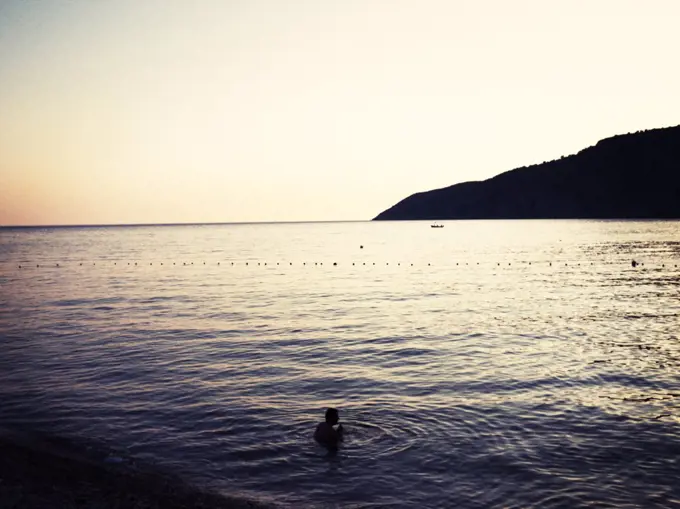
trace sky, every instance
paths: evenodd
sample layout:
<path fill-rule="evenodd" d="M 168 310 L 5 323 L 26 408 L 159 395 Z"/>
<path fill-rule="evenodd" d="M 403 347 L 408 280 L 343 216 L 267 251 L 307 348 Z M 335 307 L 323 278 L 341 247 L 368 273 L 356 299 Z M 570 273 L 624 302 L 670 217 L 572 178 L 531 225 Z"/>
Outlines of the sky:
<path fill-rule="evenodd" d="M 201 0 L 0 0 L 0 225 L 367 220 L 412 193 L 490 177 L 507 170 L 569 155 L 612 135 L 680 124 L 679 1 L 673 0 Z"/>

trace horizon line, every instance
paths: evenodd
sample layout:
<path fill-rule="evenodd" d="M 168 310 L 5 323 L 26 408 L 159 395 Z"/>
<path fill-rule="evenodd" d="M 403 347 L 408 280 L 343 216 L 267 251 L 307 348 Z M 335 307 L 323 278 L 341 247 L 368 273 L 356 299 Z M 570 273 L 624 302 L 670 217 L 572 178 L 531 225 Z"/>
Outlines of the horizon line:
<path fill-rule="evenodd" d="M 336 223 L 359 222 L 372 222 L 374 219 L 355 219 L 353 220 L 301 220 L 279 221 L 219 221 L 197 222 L 148 223 L 85 223 L 81 224 L 77 223 L 67 224 L 34 224 L 0 225 L 0 229 L 5 229 L 52 228 L 93 228 L 116 227 L 147 227 L 170 226 L 199 226 L 222 225 L 245 225 L 268 224 L 292 224 L 315 223 Z"/>
<path fill-rule="evenodd" d="M 339 223 L 386 223 L 393 222 L 397 223 L 414 222 L 487 221 L 603 221 L 607 222 L 614 221 L 680 221 L 680 218 L 658 217 L 622 217 L 618 218 L 608 217 L 599 218 L 595 217 L 551 218 L 458 218 L 426 219 L 400 219 L 380 220 L 374 219 L 336 220 L 312 220 L 278 221 L 209 222 L 163 223 L 112 223 L 90 224 L 52 224 L 30 225 L 0 225 L 0 230 L 21 229 L 78 228 L 105 228 L 128 227 L 162 227 L 185 226 L 209 226 L 232 225 L 262 225 L 285 224 L 316 224 Z"/>

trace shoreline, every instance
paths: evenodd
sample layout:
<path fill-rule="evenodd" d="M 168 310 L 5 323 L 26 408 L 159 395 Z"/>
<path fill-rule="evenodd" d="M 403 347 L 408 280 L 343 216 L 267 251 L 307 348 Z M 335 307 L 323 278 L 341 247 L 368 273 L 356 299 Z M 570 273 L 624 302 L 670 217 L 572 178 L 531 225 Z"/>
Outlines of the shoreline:
<path fill-rule="evenodd" d="M 174 476 L 166 475 L 140 468 L 115 457 L 96 458 L 68 445 L 66 441 L 54 438 L 33 436 L 0 430 L 0 509 L 41 509 L 49 507 L 69 508 L 118 509 L 124 508 L 143 509 L 159 508 L 176 509 L 194 508 L 199 509 L 266 509 L 272 507 L 257 501 L 225 496 L 195 487 Z"/>

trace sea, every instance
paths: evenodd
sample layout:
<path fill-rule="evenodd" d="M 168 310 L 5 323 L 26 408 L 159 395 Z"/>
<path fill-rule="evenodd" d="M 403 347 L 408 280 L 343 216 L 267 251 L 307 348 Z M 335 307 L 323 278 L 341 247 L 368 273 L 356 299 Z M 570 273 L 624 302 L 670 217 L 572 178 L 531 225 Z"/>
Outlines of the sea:
<path fill-rule="evenodd" d="M 680 506 L 680 221 L 501 220 L 497 221 L 443 221 L 440 229 L 425 221 L 0 228 L 0 426 L 103 448 L 116 462 L 145 463 L 204 489 L 284 508 L 643 508 Z M 314 443 L 313 433 L 328 406 L 337 408 L 347 436 L 336 451 Z"/>

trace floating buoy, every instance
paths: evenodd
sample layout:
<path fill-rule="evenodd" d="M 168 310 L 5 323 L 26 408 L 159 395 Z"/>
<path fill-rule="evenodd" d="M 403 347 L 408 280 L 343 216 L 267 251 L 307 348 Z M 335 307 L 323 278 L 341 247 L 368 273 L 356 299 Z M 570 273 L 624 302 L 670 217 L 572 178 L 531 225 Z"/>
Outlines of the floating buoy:
<path fill-rule="evenodd" d="M 337 266 L 337 262 L 335 262 L 334 261 L 333 266 Z"/>
<path fill-rule="evenodd" d="M 362 245 L 360 245 L 360 249 L 363 249 L 365 247 Z"/>
<path fill-rule="evenodd" d="M 632 260 L 631 265 L 634 269 L 636 267 L 638 263 L 634 260 Z"/>

